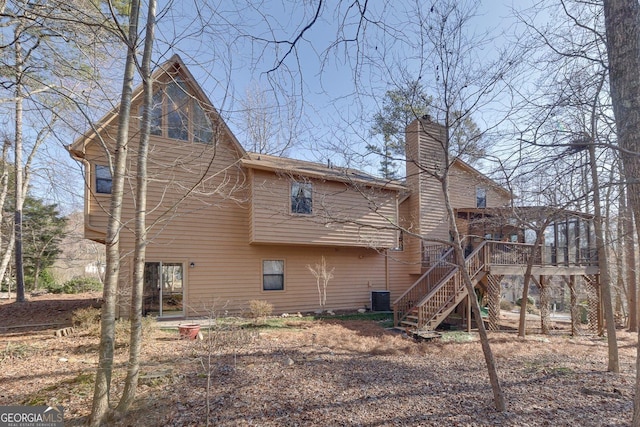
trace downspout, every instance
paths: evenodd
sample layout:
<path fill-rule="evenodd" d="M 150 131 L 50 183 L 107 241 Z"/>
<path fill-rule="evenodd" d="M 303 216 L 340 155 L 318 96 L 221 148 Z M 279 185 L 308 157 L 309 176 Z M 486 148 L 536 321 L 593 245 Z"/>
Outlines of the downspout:
<path fill-rule="evenodd" d="M 385 249 L 385 290 L 389 291 L 390 286 L 389 284 L 390 280 L 389 261 L 389 255 L 388 253 L 389 249 Z"/>

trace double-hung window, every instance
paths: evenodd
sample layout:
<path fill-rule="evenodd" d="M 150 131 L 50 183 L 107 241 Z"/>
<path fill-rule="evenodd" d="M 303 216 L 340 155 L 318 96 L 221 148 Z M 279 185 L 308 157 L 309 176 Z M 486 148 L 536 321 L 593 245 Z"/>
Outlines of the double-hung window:
<path fill-rule="evenodd" d="M 486 188 L 482 187 L 477 187 L 476 190 L 476 207 L 479 208 L 486 208 L 487 196 L 486 192 Z"/>
<path fill-rule="evenodd" d="M 111 172 L 109 166 L 101 165 L 95 165 L 95 179 L 96 193 L 105 194 L 110 194 L 112 190 L 112 177 Z"/>
<path fill-rule="evenodd" d="M 298 214 L 312 214 L 312 184 L 307 182 L 299 182 L 295 181 L 291 183 L 291 213 Z"/>
<path fill-rule="evenodd" d="M 263 260 L 263 291 L 284 290 L 284 260 Z"/>

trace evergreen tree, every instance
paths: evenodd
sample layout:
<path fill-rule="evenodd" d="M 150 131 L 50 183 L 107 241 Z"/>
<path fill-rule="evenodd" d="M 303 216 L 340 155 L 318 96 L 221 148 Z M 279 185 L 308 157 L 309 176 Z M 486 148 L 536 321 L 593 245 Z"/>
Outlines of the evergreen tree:
<path fill-rule="evenodd" d="M 432 99 L 425 92 L 419 81 L 415 80 L 410 82 L 404 87 L 387 91 L 383 103 L 382 109 L 374 117 L 371 132 L 372 136 L 382 135 L 383 139 L 381 146 L 373 143 L 367 145 L 367 150 L 382 156 L 379 171 L 385 179 L 396 179 L 398 166 L 395 160 L 404 158 L 405 135 L 404 131 L 407 125 L 416 119 L 428 113 Z"/>
<path fill-rule="evenodd" d="M 60 215 L 56 204 L 45 204 L 42 200 L 27 196 L 23 209 L 23 225 L 24 265 L 27 287 L 30 281 L 33 289 L 38 289 L 38 283 L 41 273 L 53 264 L 61 250 L 59 246 L 61 240 L 64 236 L 64 231 L 67 219 Z"/>

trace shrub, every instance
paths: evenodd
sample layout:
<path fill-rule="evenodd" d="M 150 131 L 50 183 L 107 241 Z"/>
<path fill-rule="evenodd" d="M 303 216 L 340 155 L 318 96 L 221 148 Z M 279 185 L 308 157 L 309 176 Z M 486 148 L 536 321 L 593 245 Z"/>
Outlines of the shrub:
<path fill-rule="evenodd" d="M 509 311 L 513 310 L 514 306 L 514 304 L 507 300 L 503 299 L 500 302 L 500 309 L 502 310 Z"/>
<path fill-rule="evenodd" d="M 116 345 L 121 345 L 125 346 L 129 345 L 131 332 L 131 323 L 129 319 L 118 319 L 115 324 L 115 335 Z M 149 336 L 155 327 L 156 323 L 156 317 L 144 316 L 141 320 L 142 337 L 143 341 Z"/>
<path fill-rule="evenodd" d="M 535 307 L 535 300 L 531 297 L 529 296 L 527 299 L 527 305 Z M 518 298 L 515 304 L 520 307 L 521 306 L 522 298 Z"/>
<path fill-rule="evenodd" d="M 57 284 L 55 279 L 49 270 L 45 269 L 45 270 L 40 272 L 38 279 L 38 285 L 40 289 L 47 289 L 47 290 L 52 286 L 56 286 Z"/>
<path fill-rule="evenodd" d="M 262 300 L 249 300 L 249 311 L 251 317 L 257 320 L 263 319 L 272 314 L 273 309 L 273 305 L 266 301 Z"/>
<path fill-rule="evenodd" d="M 101 310 L 96 308 L 89 307 L 78 309 L 73 311 L 72 316 L 72 324 L 74 328 L 85 330 L 89 330 L 95 332 L 99 332 L 100 326 Z"/>
<path fill-rule="evenodd" d="M 102 291 L 103 285 L 98 279 L 91 277 L 76 277 L 62 284 L 62 293 L 70 294 L 74 294 L 86 292 L 97 291 Z"/>
<path fill-rule="evenodd" d="M 56 283 L 52 283 L 47 285 L 46 288 L 49 293 L 56 294 L 60 294 L 64 292 L 64 288 L 63 285 L 60 285 Z"/>

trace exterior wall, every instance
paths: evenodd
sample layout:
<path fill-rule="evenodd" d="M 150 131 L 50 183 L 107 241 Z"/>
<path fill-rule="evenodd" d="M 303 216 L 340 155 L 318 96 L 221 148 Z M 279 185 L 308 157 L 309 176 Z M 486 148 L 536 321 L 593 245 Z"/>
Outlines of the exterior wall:
<path fill-rule="evenodd" d="M 413 195 L 416 187 L 420 198 L 412 207 L 418 213 L 420 234 L 427 238 L 445 240 L 449 239 L 448 226 L 441 184 L 434 176 L 442 173 L 444 162 L 442 143 L 444 136 L 441 126 L 435 123 L 422 120 L 416 120 L 408 126 L 406 133 L 408 158 L 407 167 L 407 182 L 411 181 L 410 187 Z"/>
<path fill-rule="evenodd" d="M 260 208 L 263 204 L 274 205 L 274 198 L 260 199 L 266 193 L 252 190 L 250 179 L 272 182 L 274 190 L 285 188 L 283 203 L 289 205 L 288 185 L 277 185 L 281 178 L 269 173 L 249 171 L 239 166 L 240 153 L 227 135 L 219 134 L 216 146 L 152 136 L 149 163 L 148 217 L 149 241 L 146 252 L 146 262 L 182 263 L 185 287 L 184 296 L 185 316 L 206 315 L 212 310 L 236 312 L 246 310 L 250 299 L 267 300 L 273 304 L 275 312 L 312 311 L 319 307 L 316 280 L 306 266 L 318 264 L 324 255 L 329 268 L 334 268 L 334 278 L 329 282 L 326 309 L 352 309 L 370 307 L 370 291 L 387 289 L 387 274 L 384 253 L 367 247 L 349 247 L 356 235 L 361 236 L 358 245 L 368 246 L 372 243 L 396 246 L 396 232 L 358 231 L 344 227 L 321 232 L 324 228 L 314 230 L 315 234 L 304 235 L 296 241 L 295 235 L 304 231 L 304 223 L 291 228 L 291 219 L 280 225 L 279 232 L 289 231 L 287 238 L 277 244 L 251 244 L 251 233 L 260 228 L 264 240 L 278 241 L 277 233 L 268 234 L 270 225 L 268 211 Z M 123 226 L 120 243 L 122 258 L 119 286 L 119 315 L 127 317 L 133 267 L 132 260 L 134 237 L 132 232 L 135 209 L 133 186 L 138 123 L 133 119 L 130 130 L 131 139 L 123 208 Z M 96 240 L 104 240 L 108 219 L 109 194 L 95 194 L 94 164 L 108 164 L 105 152 L 100 143 L 92 142 L 86 147 L 85 162 L 87 181 L 90 185 L 85 210 L 86 224 L 85 235 Z M 337 192 L 339 204 L 327 203 L 328 206 L 340 206 L 338 213 L 371 220 L 364 211 L 366 204 L 348 204 L 345 185 L 319 182 L 316 186 L 326 199 Z M 262 260 L 285 260 L 285 283 L 283 291 L 262 291 Z M 395 217 L 396 192 L 388 192 L 384 197 L 383 214 Z M 113 147 L 115 129 L 109 126 L 103 133 L 107 147 Z M 257 203 L 252 201 L 252 194 L 258 194 Z M 312 238 L 315 246 L 306 245 Z"/>
<path fill-rule="evenodd" d="M 481 187 L 486 189 L 486 208 L 497 207 L 502 207 L 509 204 L 510 199 L 505 192 L 497 189 L 486 180 L 476 174 L 464 169 L 460 167 L 455 167 L 451 169 L 450 176 L 449 187 L 453 208 L 472 208 L 476 207 L 476 188 Z"/>
<path fill-rule="evenodd" d="M 449 238 L 443 199 L 439 182 L 424 171 L 438 172 L 442 164 L 438 142 L 443 137 L 441 127 L 435 124 L 415 122 L 407 129 L 407 183 L 411 194 L 398 206 L 397 192 L 366 187 L 355 189 L 343 183 L 313 179 L 313 215 L 290 215 L 290 176 L 262 170 L 244 168 L 240 165 L 241 151 L 223 128 L 215 135 L 215 144 L 192 143 L 152 135 L 150 140 L 147 221 L 149 235 L 146 262 L 182 263 L 183 269 L 185 316 L 206 315 L 213 310 L 217 312 L 246 310 L 249 300 L 259 299 L 271 302 L 276 312 L 311 311 L 319 307 L 316 280 L 307 267 L 316 265 L 324 255 L 329 268 L 334 268 L 334 278 L 329 282 L 326 309 L 350 309 L 370 307 L 370 292 L 374 290 L 390 290 L 392 302 L 416 280 L 421 272 L 421 239 L 405 235 L 403 250 L 389 250 L 397 245 L 397 230 L 384 228 L 390 223 L 398 222 L 411 233 L 444 240 Z M 113 124 L 102 130 L 103 143 L 91 142 L 86 146 L 85 167 L 88 186 L 85 210 L 85 236 L 97 241 L 104 241 L 108 219 L 109 194 L 95 194 L 94 164 L 108 165 L 106 151 L 113 151 L 116 129 Z M 131 140 L 123 206 L 123 224 L 120 245 L 122 257 L 119 291 L 120 315 L 127 316 L 132 273 L 134 198 L 138 121 L 133 118 L 130 129 Z M 481 179 L 470 171 L 454 168 L 451 177 L 451 195 L 456 207 L 475 206 L 475 187 L 469 183 Z M 285 283 L 282 291 L 263 291 L 262 264 L 264 260 L 283 260 L 285 265 Z M 501 198 L 487 187 L 487 205 L 493 207 Z M 135 115 L 139 108 L 135 104 L 132 109 Z"/>
<path fill-rule="evenodd" d="M 406 132 L 407 150 L 407 183 L 412 193 L 410 200 L 416 192 L 420 195 L 417 199 L 410 202 L 410 208 L 419 217 L 419 228 L 420 234 L 428 239 L 449 241 L 450 237 L 448 231 L 449 227 L 442 188 L 441 184 L 434 175 L 441 176 L 444 170 L 443 142 L 446 137 L 443 126 L 433 122 L 422 120 L 416 120 L 409 125 Z M 476 187 L 482 187 L 486 189 L 486 207 L 505 206 L 509 201 L 508 193 L 496 188 L 492 182 L 471 169 L 458 162 L 454 162 L 449 169 L 449 196 L 453 208 L 476 208 Z"/>
<path fill-rule="evenodd" d="M 171 247 L 154 245 L 148 249 L 147 261 L 184 262 L 187 287 L 185 298 L 186 304 L 186 316 L 207 315 L 212 310 L 221 313 L 225 311 L 240 312 L 247 310 L 249 300 L 256 299 L 268 301 L 273 304 L 275 313 L 285 312 L 312 311 L 319 308 L 316 280 L 306 266 L 315 266 L 324 255 L 329 269 L 334 268 L 334 278 L 328 284 L 326 309 L 352 309 L 370 307 L 370 291 L 386 289 L 384 256 L 372 250 L 363 248 L 308 247 L 284 246 L 249 246 L 247 240 L 227 241 L 222 247 L 215 242 L 203 249 L 194 248 L 187 239 L 198 237 L 186 235 L 184 240 L 172 242 Z M 263 291 L 262 286 L 262 260 L 285 260 L 285 282 L 283 291 Z M 193 262 L 194 268 L 187 267 Z"/>
<path fill-rule="evenodd" d="M 397 222 L 396 191 L 380 190 L 362 186 L 355 188 L 355 184 L 313 179 L 304 179 L 312 184 L 313 192 L 312 200 L 313 206 L 311 215 L 294 214 L 290 213 L 291 207 L 290 183 L 296 178 L 288 175 L 256 170 L 252 172 L 251 221 L 251 243 L 265 243 L 311 245 L 351 246 L 381 248 L 391 248 L 397 246 L 396 230 L 389 226 Z"/>

